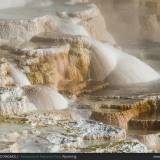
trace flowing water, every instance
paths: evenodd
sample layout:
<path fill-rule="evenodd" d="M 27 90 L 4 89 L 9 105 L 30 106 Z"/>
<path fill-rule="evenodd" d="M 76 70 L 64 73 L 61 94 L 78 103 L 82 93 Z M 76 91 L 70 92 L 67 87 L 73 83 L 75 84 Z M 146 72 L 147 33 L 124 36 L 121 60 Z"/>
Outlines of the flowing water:
<path fill-rule="evenodd" d="M 159 80 L 160 76 L 158 72 L 149 65 L 143 62 L 143 58 L 136 58 L 134 54 L 127 54 L 121 49 L 117 48 L 110 44 L 101 42 L 93 39 L 85 29 L 80 25 L 78 19 L 70 18 L 66 16 L 66 12 L 73 12 L 79 10 L 81 11 L 90 6 L 82 4 L 70 5 L 61 1 L 53 1 L 47 0 L 47 4 L 39 0 L 39 5 L 31 0 L 19 1 L 17 0 L 14 4 L 7 0 L 0 8 L 0 19 L 8 19 L 6 20 L 15 19 L 28 19 L 36 17 L 40 17 L 46 15 L 52 15 L 56 23 L 56 24 L 63 34 L 77 35 L 86 36 L 88 41 L 91 46 L 92 53 L 91 54 L 92 64 L 91 79 L 99 81 L 109 81 L 110 86 L 99 91 L 86 95 L 84 99 L 80 97 L 73 101 L 63 96 L 55 90 L 44 86 L 39 86 L 36 88 L 30 87 L 31 84 L 26 75 L 17 67 L 11 64 L 11 75 L 16 83 L 23 87 L 24 94 L 28 97 L 30 102 L 34 104 L 41 113 L 48 111 L 65 110 L 60 113 L 70 113 L 73 120 L 79 121 L 80 120 L 90 120 L 94 108 L 95 112 L 98 106 L 103 106 L 102 112 L 104 111 L 109 117 L 108 124 L 112 124 L 112 118 L 111 120 L 112 113 L 116 113 L 121 111 L 121 108 L 114 108 L 114 102 L 117 107 L 116 98 L 109 98 L 112 100 L 103 101 L 103 96 L 114 97 L 126 97 L 124 98 L 133 97 L 140 98 L 146 95 L 159 95 Z M 8 146 L 11 146 L 10 150 L 16 152 L 49 152 L 60 151 L 60 149 L 57 141 L 62 139 L 68 142 L 69 141 L 71 145 L 70 151 L 80 145 L 87 145 L 79 140 L 75 145 L 76 140 L 71 137 L 60 137 L 56 142 L 54 133 L 62 135 L 63 126 L 57 129 L 55 123 L 54 118 L 47 115 L 35 115 L 33 114 L 26 118 L 30 119 L 31 125 L 19 125 L 2 123 L 0 127 L 2 131 L 0 135 L 5 143 L 5 145 L 0 146 L 2 151 L 7 152 Z M 150 141 L 143 141 L 138 136 L 149 135 L 151 131 L 140 131 L 135 135 L 135 129 L 127 131 L 129 137 L 135 138 L 139 139 L 144 143 L 148 144 Z M 154 120 L 159 121 L 159 113 L 157 111 L 151 114 L 145 114 L 137 118 L 139 120 Z M 56 15 L 56 12 L 60 12 L 65 17 L 62 22 Z M 15 135 L 7 135 L 8 137 L 5 137 L 6 132 L 12 132 L 14 129 Z M 91 128 L 89 132 L 91 135 L 94 133 L 100 133 Z M 156 144 L 152 149 L 156 146 L 156 151 L 159 151 L 159 144 Z M 23 137 L 16 144 L 16 140 L 21 136 Z M 120 98 L 117 98 L 119 103 L 123 103 Z M 37 127 L 37 122 L 43 129 Z M 131 53 L 132 49 L 128 49 L 124 48 Z M 87 97 L 95 96 L 92 100 Z M 61 116 L 60 120 L 66 117 Z M 106 108 L 101 104 L 106 104 Z M 10 141 L 5 140 L 10 137 Z M 160 133 L 156 130 L 156 134 Z M 57 118 L 57 115 L 52 115 Z M 160 137 L 156 136 L 157 140 Z M 27 138 L 27 142 L 24 142 Z M 96 142 L 97 145 L 100 142 Z M 40 120 L 40 122 L 36 121 Z"/>
<path fill-rule="evenodd" d="M 112 85 L 118 84 L 122 84 L 120 85 L 127 84 L 131 84 L 136 83 L 147 82 L 155 80 L 160 78 L 160 75 L 153 69 L 148 65 L 143 62 L 137 58 L 131 55 L 125 54 L 122 50 L 114 48 L 112 45 L 108 44 L 103 44 L 98 42 L 94 42 L 93 44 L 96 49 L 96 55 L 95 60 L 93 60 L 94 69 L 92 70 L 98 70 L 96 71 L 95 72 L 95 78 L 96 76 L 100 79 L 98 80 L 103 80 L 105 79 L 109 81 L 109 83 L 114 84 Z M 138 65 L 138 70 L 137 68 Z"/>
<path fill-rule="evenodd" d="M 55 109 L 58 110 L 62 110 L 68 108 L 68 100 L 65 98 L 57 91 L 48 87 L 46 87 L 42 86 L 37 88 L 33 88 L 28 86 L 24 88 L 24 91 L 27 97 L 29 97 L 30 101 L 38 107 L 38 111 L 39 110 L 43 112 L 48 111 Z"/>
<path fill-rule="evenodd" d="M 18 69 L 18 68 L 13 65 L 11 65 L 10 70 L 11 71 L 11 75 L 13 78 L 13 79 L 17 85 L 18 84 L 20 86 L 22 86 L 31 85 L 31 84 L 29 80 L 25 74 L 26 73 L 24 73 Z"/>

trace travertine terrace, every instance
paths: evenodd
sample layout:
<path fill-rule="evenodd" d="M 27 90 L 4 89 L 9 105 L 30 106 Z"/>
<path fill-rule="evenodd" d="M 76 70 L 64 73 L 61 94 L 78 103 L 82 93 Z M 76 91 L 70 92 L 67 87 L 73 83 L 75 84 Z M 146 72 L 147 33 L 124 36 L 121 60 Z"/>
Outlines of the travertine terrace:
<path fill-rule="evenodd" d="M 43 152 L 48 153 L 53 152 L 116 153 L 137 153 L 160 152 L 160 93 L 159 80 L 160 76 L 159 53 L 160 49 L 159 26 L 159 2 L 155 0 L 144 0 L 142 4 L 139 0 L 132 0 L 128 2 L 121 0 L 115 4 L 113 0 L 45 0 L 45 4 L 43 0 L 13 0 L 2 0 L 0 7 L 0 136 L 1 140 L 0 145 L 0 152 Z M 130 23 L 130 19 L 123 14 L 132 16 L 132 23 Z M 135 28 L 134 32 L 130 30 L 132 24 Z M 148 140 L 152 137 L 152 141 Z"/>

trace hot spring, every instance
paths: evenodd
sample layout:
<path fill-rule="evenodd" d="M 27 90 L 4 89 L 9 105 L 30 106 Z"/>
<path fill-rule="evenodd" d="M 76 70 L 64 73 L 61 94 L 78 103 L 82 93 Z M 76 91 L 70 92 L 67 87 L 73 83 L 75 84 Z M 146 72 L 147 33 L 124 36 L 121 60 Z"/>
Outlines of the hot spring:
<path fill-rule="evenodd" d="M 160 97 L 159 86 L 160 71 L 159 58 L 160 44 L 158 24 L 155 17 L 158 14 L 148 6 L 147 0 L 143 3 L 132 0 L 129 2 L 121 0 L 116 3 L 112 0 L 102 1 L 89 0 L 88 2 L 76 0 L 50 0 L 42 1 L 24 0 L 6 1 L 2 0 L 0 8 L 0 116 L 0 134 L 1 139 L 0 148 L 0 152 L 18 152 L 22 153 L 31 152 L 43 152 L 47 153 L 60 152 L 80 152 L 84 153 L 91 152 L 113 153 L 114 152 L 133 153 L 160 152 L 160 130 L 159 126 L 160 106 Z M 150 14 L 151 10 L 155 14 Z M 149 8 L 144 9 L 145 5 Z M 132 18 L 128 17 L 129 14 Z"/>

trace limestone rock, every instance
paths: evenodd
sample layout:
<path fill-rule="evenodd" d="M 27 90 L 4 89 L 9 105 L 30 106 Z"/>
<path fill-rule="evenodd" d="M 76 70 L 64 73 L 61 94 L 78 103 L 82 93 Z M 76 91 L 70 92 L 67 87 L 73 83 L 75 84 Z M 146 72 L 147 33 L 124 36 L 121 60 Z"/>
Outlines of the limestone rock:
<path fill-rule="evenodd" d="M 34 104 L 30 102 L 28 98 L 23 94 L 23 90 L 19 88 L 15 88 L 11 89 L 1 88 L 0 100 L 0 115 L 3 116 L 9 116 L 20 115 L 36 111 L 37 110 Z"/>
<path fill-rule="evenodd" d="M 64 124 L 60 123 L 64 126 L 64 129 L 70 130 L 77 134 L 78 135 L 80 139 L 85 140 L 101 140 L 99 141 L 108 140 L 124 139 L 126 138 L 126 134 L 125 130 L 117 127 L 113 127 L 109 125 L 105 125 L 105 124 L 94 121 L 89 121 L 81 120 L 83 121 L 67 122 L 68 123 L 63 122 Z"/>
<path fill-rule="evenodd" d="M 32 127 L 30 127 L 22 125 L 15 125 L 5 124 L 1 126 L 1 127 L 3 131 L 0 135 L 1 141 L 2 141 L 4 145 L 2 150 L 5 152 L 18 152 L 25 153 L 27 152 L 32 153 L 36 151 L 37 152 L 43 152 L 47 153 L 54 152 L 83 152 L 84 147 L 86 149 L 90 146 L 97 143 L 97 140 L 100 140 L 102 144 L 106 138 L 109 137 L 117 140 L 118 141 L 125 138 L 125 131 L 122 129 L 113 127 L 99 123 L 91 121 L 78 121 L 62 120 L 58 120 L 53 122 L 54 116 L 53 117 L 46 115 L 45 115 L 39 119 L 43 119 L 47 120 L 46 126 L 41 126 L 41 127 L 45 127 L 45 129 L 39 128 L 35 128 L 32 124 Z M 84 139 L 83 134 L 85 134 L 85 130 L 87 133 L 90 138 L 91 139 Z M 94 132 L 88 134 L 90 129 Z M 12 126 L 8 128 L 6 129 L 8 130 L 3 129 L 8 126 Z M 37 116 L 38 118 L 38 113 Z"/>
<path fill-rule="evenodd" d="M 37 84 L 53 85 L 56 89 L 60 80 L 64 80 L 62 79 L 65 78 L 65 69 L 67 68 L 68 64 L 68 54 L 69 50 L 68 46 L 61 47 L 57 48 L 56 47 L 52 48 L 40 49 L 24 49 L 16 51 L 18 54 L 19 52 L 20 57 L 18 58 L 19 64 L 24 71 L 28 77 L 31 83 L 34 84 L 39 85 Z"/>
<path fill-rule="evenodd" d="M 107 124 L 111 124 L 116 126 L 124 128 L 128 128 L 130 125 L 130 120 L 133 121 L 133 125 L 135 123 L 135 127 L 136 125 L 136 121 L 135 122 L 134 120 L 135 117 L 140 116 L 146 113 L 154 112 L 155 109 L 159 101 L 159 98 L 155 96 L 156 97 L 153 96 L 141 98 L 132 98 L 118 97 L 120 96 L 114 97 L 108 97 L 88 96 L 87 98 L 86 94 L 84 98 L 84 96 L 81 96 L 77 103 L 80 103 L 81 106 L 85 105 L 90 106 L 91 113 L 92 113 L 90 118 L 94 119 L 95 120 L 100 121 Z M 147 124 L 144 120 L 144 123 L 139 123 L 139 128 L 137 123 L 137 128 L 141 129 L 140 128 L 140 126 Z M 153 125 L 150 126 L 154 126 L 153 120 L 149 123 Z M 158 119 L 155 123 L 155 126 L 158 125 Z M 138 124 L 138 119 L 137 122 Z"/>
<path fill-rule="evenodd" d="M 30 40 L 33 36 L 40 33 L 45 31 L 44 26 L 45 22 L 46 24 L 47 18 L 45 17 L 41 17 L 43 18 L 36 18 L 32 20 L 12 20 L 8 21 L 6 20 L 0 21 L 0 31 L 1 29 L 0 39 L 4 40 L 8 40 L 11 46 L 11 44 L 15 44 L 16 41 L 22 43 L 22 42 Z"/>
<path fill-rule="evenodd" d="M 31 83 L 37 85 L 41 85 L 39 84 L 54 86 L 52 87 L 59 89 L 60 87 L 62 91 L 63 82 L 64 83 L 68 81 L 78 82 L 79 83 L 87 81 L 89 76 L 90 66 L 90 51 L 80 42 L 70 43 L 68 44 L 67 40 L 65 43 L 62 41 L 63 46 L 59 46 L 59 39 L 55 40 L 56 46 L 53 46 L 49 48 L 33 49 L 17 49 L 14 51 L 17 56 L 16 58 L 16 62 L 18 62 L 18 66 L 24 71 Z M 63 36 L 61 39 L 63 40 Z"/>
<path fill-rule="evenodd" d="M 130 130 L 129 135 L 134 138 L 139 140 L 141 142 L 146 145 L 148 149 L 152 152 L 156 152 L 157 153 L 159 152 L 159 148 L 160 136 L 158 130 L 157 132 L 153 131 L 152 133 L 152 131 L 148 132 L 142 132 L 142 130 Z"/>
<path fill-rule="evenodd" d="M 87 149 L 93 151 L 91 152 L 102 153 L 146 153 L 148 151 L 147 147 L 143 144 L 137 141 L 131 140 L 127 140 L 125 141 L 117 141 L 113 142 L 108 145 L 107 145 L 94 146 L 89 148 Z"/>
<path fill-rule="evenodd" d="M 43 87 L 33 86 L 26 86 L 28 87 L 20 88 L 13 87 L 11 88 L 0 88 L 0 115 L 4 116 L 5 118 L 6 116 L 10 117 L 18 115 L 18 116 L 34 112 L 38 110 L 38 112 L 45 112 L 45 113 L 57 110 L 63 110 L 67 108 L 68 108 L 68 101 L 60 94 L 52 88 L 41 86 Z"/>
<path fill-rule="evenodd" d="M 17 18 L 13 16 L 14 17 L 11 21 L 11 19 L 6 20 L 4 19 L 0 21 L 0 32 L 1 30 L 0 39 L 1 45 L 9 44 L 10 46 L 19 45 L 23 43 L 24 42 L 28 41 L 33 37 L 41 33 L 51 32 L 52 33 L 62 35 L 66 34 L 75 35 L 79 35 L 92 36 L 99 40 L 104 40 L 111 41 L 114 39 L 109 37 L 111 37 L 112 36 L 107 36 L 107 31 L 104 19 L 99 9 L 93 4 L 89 4 L 87 3 L 83 11 L 79 10 L 75 10 L 75 9 L 71 12 L 67 10 L 65 16 L 58 16 L 53 12 L 46 14 L 43 16 L 40 14 L 36 14 L 36 16 L 30 16 L 26 18 L 22 16 L 24 18 Z M 53 4 L 53 1 L 48 0 L 45 4 L 40 0 L 39 0 L 37 8 L 40 7 L 42 8 L 49 4 Z M 28 7 L 28 9 L 32 9 L 28 6 L 32 5 L 32 7 L 36 4 L 31 0 L 27 1 L 24 0 L 24 6 Z M 23 9 L 23 5 L 21 6 L 20 2 L 17 2 Z M 61 14 L 61 12 L 57 14 L 59 15 L 63 15 L 63 11 Z"/>
<path fill-rule="evenodd" d="M 28 79 L 24 73 L 20 70 L 19 71 L 18 67 L 9 62 L 4 58 L 1 59 L 0 68 L 1 72 L 0 73 L 0 86 L 3 87 L 19 86 L 30 85 L 30 83 Z"/>

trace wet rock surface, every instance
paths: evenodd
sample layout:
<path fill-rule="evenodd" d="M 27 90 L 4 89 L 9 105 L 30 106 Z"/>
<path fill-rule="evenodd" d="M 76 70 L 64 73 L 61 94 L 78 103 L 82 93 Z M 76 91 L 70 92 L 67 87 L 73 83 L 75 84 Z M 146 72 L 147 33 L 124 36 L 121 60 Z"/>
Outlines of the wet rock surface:
<path fill-rule="evenodd" d="M 116 152 L 116 150 L 120 152 L 146 152 L 147 148 L 138 141 L 130 140 L 125 140 L 125 131 L 122 129 L 113 127 L 92 121 L 81 121 L 77 122 L 65 121 L 56 121 L 56 124 L 51 123 L 52 128 L 48 125 L 46 129 L 33 127 L 31 128 L 27 125 L 20 125 L 18 129 L 16 124 L 5 124 L 1 125 L 1 130 L 3 129 L 1 136 L 1 140 L 3 143 L 3 147 L 0 152 L 27 152 L 31 153 L 36 151 L 37 152 L 98 152 L 96 153 L 105 152 Z M 5 133 L 9 131 L 5 129 L 7 126 L 11 126 L 9 130 L 11 131 L 14 130 L 14 133 Z M 116 139 L 116 134 L 118 133 L 122 135 L 121 140 Z M 93 128 L 92 135 L 87 131 Z M 87 135 L 90 139 L 84 139 L 84 134 Z M 110 139 L 106 140 L 106 137 L 110 137 Z M 96 136 L 93 139 L 94 132 Z M 103 137 L 105 139 L 105 143 L 104 141 Z M 81 126 L 83 123 L 83 127 Z"/>
<path fill-rule="evenodd" d="M 123 141 L 111 142 L 110 144 L 106 145 L 97 146 L 93 146 L 90 148 L 88 149 L 91 150 L 92 152 L 103 153 L 145 153 L 147 152 L 147 148 L 142 144 L 137 141 L 131 141 L 125 140 L 127 141 Z"/>
<path fill-rule="evenodd" d="M 72 1 L 56 1 L 49 0 L 45 3 L 40 0 L 37 2 L 24 0 L 20 2 L 17 0 L 13 7 L 12 1 L 8 0 L 12 6 L 4 5 L 0 6 L 0 113 L 0 152 L 20 152 L 24 153 L 29 152 L 72 152 L 123 153 L 132 153 L 159 152 L 160 131 L 159 124 L 159 115 L 160 99 L 158 73 L 146 64 L 134 57 L 126 54 L 116 46 L 117 43 L 109 32 L 105 24 L 105 20 L 99 9 L 96 5 L 84 0 Z M 137 72 L 136 65 L 141 66 Z M 153 138 L 152 142 L 148 142 L 151 136 Z M 153 7 L 153 3 L 148 6 Z M 154 82 L 149 82 L 153 80 L 158 80 Z M 144 75 L 141 73 L 148 72 Z"/>
<path fill-rule="evenodd" d="M 1 116 L 8 116 L 19 115 L 36 111 L 37 110 L 34 104 L 30 102 L 28 98 L 24 95 L 23 94 L 23 90 L 21 88 L 17 88 L 11 89 L 2 88 L 0 89 L 1 94 L 0 95 L 1 99 L 0 104 L 0 112 Z"/>

